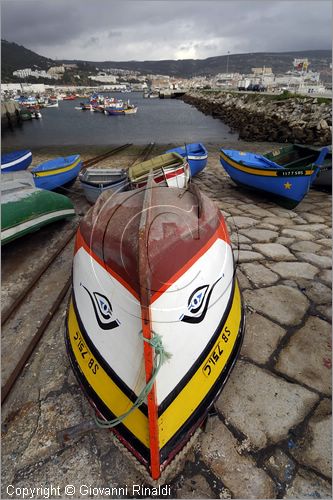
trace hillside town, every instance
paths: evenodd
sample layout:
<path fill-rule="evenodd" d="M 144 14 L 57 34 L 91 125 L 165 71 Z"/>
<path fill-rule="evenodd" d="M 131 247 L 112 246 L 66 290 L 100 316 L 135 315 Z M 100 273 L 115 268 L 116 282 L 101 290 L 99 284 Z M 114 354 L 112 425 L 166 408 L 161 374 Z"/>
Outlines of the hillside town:
<path fill-rule="evenodd" d="M 309 68 L 310 64 L 307 58 L 299 59 L 295 58 L 291 69 L 283 74 L 274 73 L 271 67 L 253 67 L 251 73 L 245 74 L 237 72 L 228 72 L 228 63 L 225 71 L 212 76 L 206 75 L 194 76 L 190 78 L 183 78 L 157 74 L 144 74 L 140 72 L 115 68 L 102 68 L 96 67 L 87 77 L 92 85 L 82 85 L 80 74 L 75 72 L 79 67 L 75 64 L 64 64 L 50 67 L 47 71 L 38 69 L 29 68 L 14 70 L 13 76 L 23 81 L 19 83 L 2 83 L 1 93 L 3 97 L 10 97 L 14 94 L 27 93 L 48 93 L 72 91 L 76 88 L 104 91 L 139 91 L 147 94 L 162 93 L 164 97 L 171 96 L 174 91 L 205 90 L 256 91 L 276 92 L 287 91 L 303 94 L 331 95 L 332 87 L 329 83 L 321 81 L 319 72 L 313 71 Z M 70 72 L 77 84 L 64 85 L 63 80 L 64 75 Z M 51 84 L 37 82 L 40 78 L 52 80 Z M 36 79 L 36 83 L 27 83 L 27 79 L 31 80 L 31 76 Z M 54 80 L 60 81 L 55 85 Z"/>

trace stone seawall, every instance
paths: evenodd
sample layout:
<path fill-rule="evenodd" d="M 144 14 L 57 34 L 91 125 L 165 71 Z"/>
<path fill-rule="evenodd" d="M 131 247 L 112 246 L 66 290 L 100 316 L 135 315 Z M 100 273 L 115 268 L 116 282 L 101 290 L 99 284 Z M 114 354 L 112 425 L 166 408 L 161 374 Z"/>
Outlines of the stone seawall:
<path fill-rule="evenodd" d="M 212 94 L 197 91 L 186 94 L 182 99 L 187 103 L 191 104 L 204 113 L 219 118 L 233 129 L 239 131 L 239 138 L 248 141 L 261 141 L 284 142 L 319 145 L 331 145 L 332 123 L 332 111 L 331 104 L 314 97 L 294 97 L 283 99 L 279 96 L 275 96 L 259 94 L 242 94 L 221 92 Z"/>

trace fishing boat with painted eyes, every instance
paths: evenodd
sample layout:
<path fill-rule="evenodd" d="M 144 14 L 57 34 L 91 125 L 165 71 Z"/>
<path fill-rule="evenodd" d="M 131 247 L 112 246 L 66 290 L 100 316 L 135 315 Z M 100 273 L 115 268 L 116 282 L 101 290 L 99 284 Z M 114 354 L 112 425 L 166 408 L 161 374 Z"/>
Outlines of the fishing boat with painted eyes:
<path fill-rule="evenodd" d="M 73 287 L 66 320 L 66 344 L 72 367 L 80 384 L 95 410 L 98 424 L 112 431 L 118 439 L 145 468 L 153 479 L 157 479 L 182 457 L 181 451 L 190 446 L 209 409 L 221 391 L 234 365 L 242 342 L 244 319 L 241 295 L 236 277 L 231 245 L 225 222 L 219 208 L 194 185 L 181 189 L 157 185 L 150 174 L 147 185 L 143 188 L 112 195 L 104 192 L 82 220 L 77 233 L 73 263 Z"/>
<path fill-rule="evenodd" d="M 309 190 L 311 185 L 317 177 L 320 168 L 328 152 L 328 148 L 324 147 L 320 151 L 316 151 L 312 148 L 296 145 L 287 145 L 268 153 L 262 155 L 253 153 L 233 150 L 220 149 L 220 162 L 233 181 L 237 184 L 241 186 L 263 192 L 283 207 L 291 209 L 297 206 L 302 200 Z"/>

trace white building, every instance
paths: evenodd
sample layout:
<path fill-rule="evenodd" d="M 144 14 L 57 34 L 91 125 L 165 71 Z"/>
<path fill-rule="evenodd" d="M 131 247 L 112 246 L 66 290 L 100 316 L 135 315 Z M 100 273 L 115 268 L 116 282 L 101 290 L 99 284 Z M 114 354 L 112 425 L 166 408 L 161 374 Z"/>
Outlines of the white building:
<path fill-rule="evenodd" d="M 117 77 L 113 75 L 107 74 L 105 72 L 101 72 L 96 75 L 92 75 L 88 76 L 88 78 L 94 81 L 100 82 L 103 83 L 111 83 L 115 84 L 117 81 Z"/>

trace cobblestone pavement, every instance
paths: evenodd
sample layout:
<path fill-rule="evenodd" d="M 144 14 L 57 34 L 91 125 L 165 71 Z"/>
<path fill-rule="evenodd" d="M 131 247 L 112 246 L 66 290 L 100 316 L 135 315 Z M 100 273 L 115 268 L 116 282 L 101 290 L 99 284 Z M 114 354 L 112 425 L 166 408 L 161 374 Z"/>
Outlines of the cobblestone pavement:
<path fill-rule="evenodd" d="M 229 226 L 237 264 L 237 272 L 246 308 L 246 331 L 240 357 L 216 405 L 216 414 L 209 417 L 206 427 L 186 456 L 179 462 L 177 471 L 167 482 L 171 489 L 169 498 L 331 498 L 331 315 L 331 195 L 313 189 L 295 210 L 286 210 L 260 196 L 236 187 L 220 166 L 217 149 L 212 147 L 208 167 L 194 180 L 220 207 Z M 57 441 L 55 432 L 92 417 L 92 411 L 78 387 L 69 365 L 61 332 L 66 306 L 65 300 L 4 406 L 2 419 L 2 498 L 9 498 L 5 490 L 9 484 L 19 487 L 34 487 L 46 484 L 60 486 L 61 497 L 66 483 L 76 486 L 75 498 L 92 498 L 79 489 L 80 485 L 115 488 L 113 498 L 132 497 L 132 484 L 146 484 L 144 480 L 127 456 L 115 446 L 112 435 L 106 431 L 96 430 L 62 446 Z M 257 144 L 250 144 L 249 150 L 260 150 Z M 119 490 L 127 485 L 128 495 Z M 94 498 L 107 498 L 100 494 Z"/>

